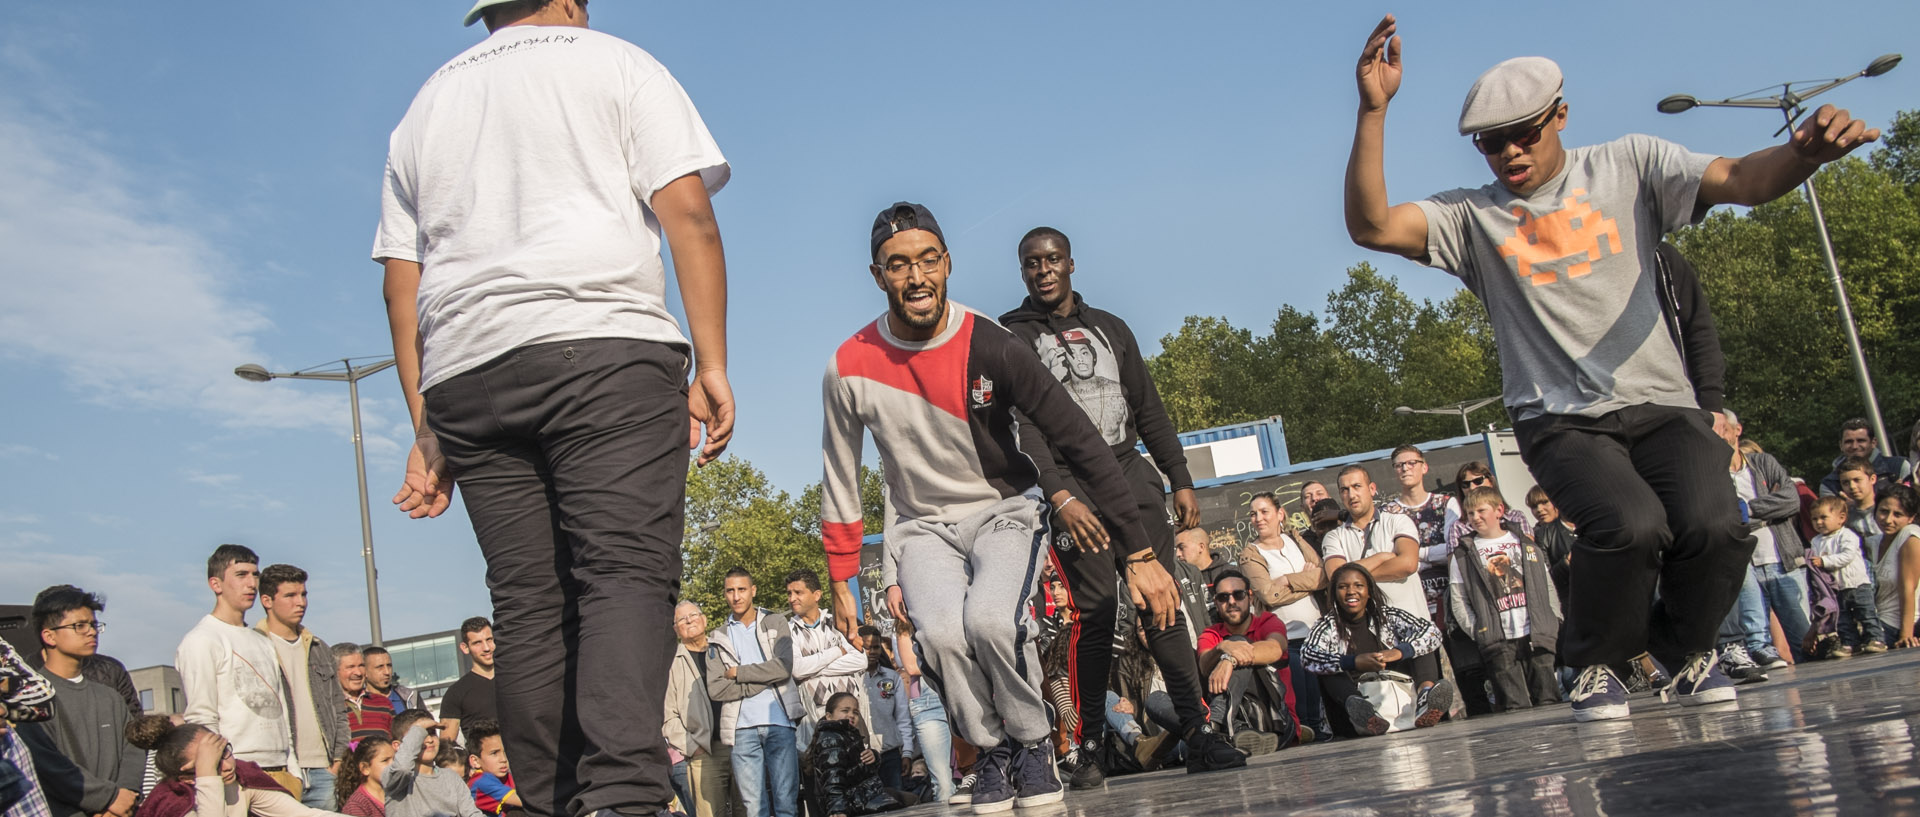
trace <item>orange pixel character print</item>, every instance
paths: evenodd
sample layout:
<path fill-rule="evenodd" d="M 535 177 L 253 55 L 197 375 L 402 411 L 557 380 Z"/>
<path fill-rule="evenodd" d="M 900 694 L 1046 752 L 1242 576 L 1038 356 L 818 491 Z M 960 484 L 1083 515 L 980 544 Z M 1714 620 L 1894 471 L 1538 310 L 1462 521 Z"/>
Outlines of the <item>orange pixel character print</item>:
<path fill-rule="evenodd" d="M 1502 243 L 1499 250 L 1503 257 L 1517 259 L 1517 274 L 1528 279 L 1535 287 L 1561 281 L 1560 267 L 1564 263 L 1565 278 L 1570 279 L 1585 276 L 1591 272 L 1592 262 L 1622 252 L 1622 242 L 1615 220 L 1606 217 L 1583 199 L 1588 191 L 1576 188 L 1563 202 L 1562 209 L 1539 216 L 1531 216 L 1524 208 L 1516 207 L 1513 212 L 1522 220 L 1515 233 Z"/>

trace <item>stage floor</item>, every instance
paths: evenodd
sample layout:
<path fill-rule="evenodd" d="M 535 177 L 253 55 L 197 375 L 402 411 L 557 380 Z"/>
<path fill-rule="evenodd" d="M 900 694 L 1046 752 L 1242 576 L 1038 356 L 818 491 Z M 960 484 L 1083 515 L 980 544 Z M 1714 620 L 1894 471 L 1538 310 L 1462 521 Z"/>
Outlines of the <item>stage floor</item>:
<path fill-rule="evenodd" d="M 1104 791 L 1070 792 L 1064 805 L 1016 811 L 1014 815 L 1085 815 L 1089 817 L 1255 815 L 1628 815 L 1712 813 L 1751 815 L 1920 815 L 1920 766 L 1915 757 L 1916 730 L 1920 730 L 1920 650 L 1905 650 L 1774 671 L 1769 682 L 1741 687 L 1738 702 L 1687 708 L 1646 695 L 1635 696 L 1631 719 L 1575 725 L 1565 704 L 1519 713 L 1479 718 L 1415 732 L 1289 749 L 1256 759 L 1243 771 L 1190 776 L 1178 769 L 1111 779 Z M 966 808 L 921 806 L 903 814 L 967 814 Z"/>

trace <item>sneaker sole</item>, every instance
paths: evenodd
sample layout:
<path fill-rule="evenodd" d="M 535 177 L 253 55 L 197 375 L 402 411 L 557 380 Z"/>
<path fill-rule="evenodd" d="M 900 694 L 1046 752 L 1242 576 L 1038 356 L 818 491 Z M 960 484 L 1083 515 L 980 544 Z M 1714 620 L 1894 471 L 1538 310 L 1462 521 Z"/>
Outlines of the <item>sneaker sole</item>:
<path fill-rule="evenodd" d="M 946 802 L 949 805 L 969 805 L 973 802 L 971 795 L 953 795 L 948 798 Z"/>
<path fill-rule="evenodd" d="M 1277 736 L 1255 731 L 1244 731 L 1234 735 L 1233 742 L 1234 747 L 1251 757 L 1269 754 L 1277 750 L 1278 742 Z"/>
<path fill-rule="evenodd" d="M 1372 736 L 1380 736 L 1386 734 L 1390 727 L 1390 723 L 1380 716 L 1371 704 L 1356 696 L 1349 700 L 1346 708 L 1350 719 L 1359 731 L 1364 731 Z"/>
<path fill-rule="evenodd" d="M 1052 792 L 1024 797 L 1015 797 L 1011 805 L 1021 808 L 1027 808 L 1058 803 L 1064 800 L 1064 790 L 1056 790 Z"/>
<path fill-rule="evenodd" d="M 1734 701 L 1738 698 L 1735 688 L 1728 686 L 1680 696 L 1680 704 L 1684 706 L 1695 706 Z"/>
<path fill-rule="evenodd" d="M 1437 725 L 1450 709 L 1453 703 L 1454 695 L 1453 687 L 1449 682 L 1442 680 L 1429 689 L 1427 699 L 1428 708 L 1415 719 L 1415 728 L 1427 728 Z"/>
<path fill-rule="evenodd" d="M 1620 704 L 1596 706 L 1582 709 L 1578 707 L 1572 711 L 1575 722 L 1589 722 L 1627 718 L 1630 714 L 1630 708 L 1628 704 Z"/>
<path fill-rule="evenodd" d="M 1005 812 L 1013 809 L 1015 804 L 1014 798 L 992 803 L 972 803 L 971 808 L 974 814 L 985 814 Z"/>

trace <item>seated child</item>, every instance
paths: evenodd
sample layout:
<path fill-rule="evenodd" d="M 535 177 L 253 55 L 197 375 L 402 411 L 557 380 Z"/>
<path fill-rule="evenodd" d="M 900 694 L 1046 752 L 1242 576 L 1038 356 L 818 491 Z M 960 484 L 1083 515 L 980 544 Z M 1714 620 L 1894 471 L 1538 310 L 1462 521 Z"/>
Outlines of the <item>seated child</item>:
<path fill-rule="evenodd" d="M 248 817 L 252 815 L 271 815 L 275 817 L 337 817 L 332 813 L 309 808 L 296 799 L 256 764 L 234 758 L 227 740 L 198 724 L 170 725 L 163 729 L 151 722 L 139 732 L 143 742 L 133 744 L 154 753 L 153 762 L 160 779 L 136 812 L 137 817 Z"/>
<path fill-rule="evenodd" d="M 437 768 L 434 762 L 439 750 L 439 725 L 426 709 L 408 709 L 393 717 L 393 731 L 402 737 L 391 762 L 380 780 L 385 795 L 386 817 L 483 817 L 464 779 L 458 773 Z"/>
<path fill-rule="evenodd" d="M 498 723 L 490 719 L 476 718 L 464 729 L 469 756 L 469 774 L 466 781 L 476 807 L 484 813 L 499 815 L 519 814 L 523 809 L 522 802 L 515 789 Z"/>
<path fill-rule="evenodd" d="M 1808 565 L 1830 573 L 1838 591 L 1840 611 L 1839 634 L 1841 643 L 1831 652 L 1834 658 L 1850 657 L 1856 650 L 1869 653 L 1885 652 L 1886 648 L 1860 536 L 1846 526 L 1850 504 L 1847 498 L 1836 496 L 1824 496 L 1814 502 L 1810 521 L 1816 534 L 1808 552 Z"/>
<path fill-rule="evenodd" d="M 350 754 L 341 761 L 341 770 L 336 779 L 335 787 L 336 809 L 350 817 L 386 817 L 386 794 L 383 779 L 387 770 L 394 762 L 395 748 L 390 739 L 374 735 L 359 738 Z"/>
<path fill-rule="evenodd" d="M 1526 534 L 1510 530 L 1503 524 L 1507 508 L 1498 489 L 1480 486 L 1467 492 L 1462 510 L 1473 530 L 1451 554 L 1448 590 L 1451 625 L 1476 643 L 1498 699 L 1495 712 L 1560 701 L 1559 686 L 1554 670 L 1557 635 L 1560 626 L 1559 597 L 1550 579 L 1548 559 Z"/>
<path fill-rule="evenodd" d="M 830 817 L 851 817 L 901 809 L 916 802 L 912 795 L 885 787 L 880 779 L 878 757 L 867 744 L 867 731 L 859 722 L 857 697 L 843 691 L 829 698 L 824 719 L 815 733 L 803 759 L 803 765 L 812 790 L 809 798 L 816 807 L 812 812 Z"/>

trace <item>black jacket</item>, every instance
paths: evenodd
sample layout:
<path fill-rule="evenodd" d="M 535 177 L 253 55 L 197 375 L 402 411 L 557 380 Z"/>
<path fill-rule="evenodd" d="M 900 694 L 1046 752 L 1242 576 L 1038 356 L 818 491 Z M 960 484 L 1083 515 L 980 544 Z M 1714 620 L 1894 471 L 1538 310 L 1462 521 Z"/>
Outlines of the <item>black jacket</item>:
<path fill-rule="evenodd" d="M 902 808 L 904 804 L 883 786 L 876 769 L 862 762 L 862 753 L 868 746 L 866 734 L 847 721 L 823 721 L 813 736 L 805 756 L 813 791 L 811 797 L 820 814 L 865 815 Z"/>
<path fill-rule="evenodd" d="M 1496 605 L 1498 594 L 1494 578 L 1470 536 L 1461 540 L 1451 557 L 1463 581 L 1449 584 L 1451 624 L 1483 649 L 1511 638 L 1504 632 Z M 1531 644 L 1537 648 L 1557 653 L 1557 637 L 1561 624 L 1558 595 L 1549 577 L 1545 556 L 1532 539 L 1519 532 L 1512 532 L 1519 543 L 1521 585 L 1524 590 Z"/>
<path fill-rule="evenodd" d="M 1086 331 L 1112 354 L 1126 413 L 1118 440 L 1108 439 L 1117 458 L 1133 453 L 1136 442 L 1143 442 L 1158 469 L 1166 475 L 1173 491 L 1194 487 L 1182 445 L 1145 365 L 1137 341 L 1127 324 L 1115 315 L 1086 305 L 1076 291 L 1072 313 L 1063 318 L 1037 306 L 1027 297 L 1019 307 L 1002 315 L 998 322 L 1039 354 L 1042 345 L 1063 349 L 1062 333 L 1077 329 Z M 1040 484 L 1048 497 L 1064 489 L 1086 502 L 1089 495 L 1058 462 L 1059 458 L 1037 433 L 1030 435 L 1022 428 L 1022 447 L 1041 470 Z M 1062 372 L 1063 383 L 1072 378 Z M 1096 427 L 1103 424 L 1095 417 Z"/>
<path fill-rule="evenodd" d="M 1723 411 L 1726 367 L 1712 313 L 1696 270 L 1672 244 L 1663 241 L 1657 248 L 1657 288 L 1667 326 L 1682 354 L 1687 376 L 1692 384 L 1699 407 L 1712 412 Z"/>

